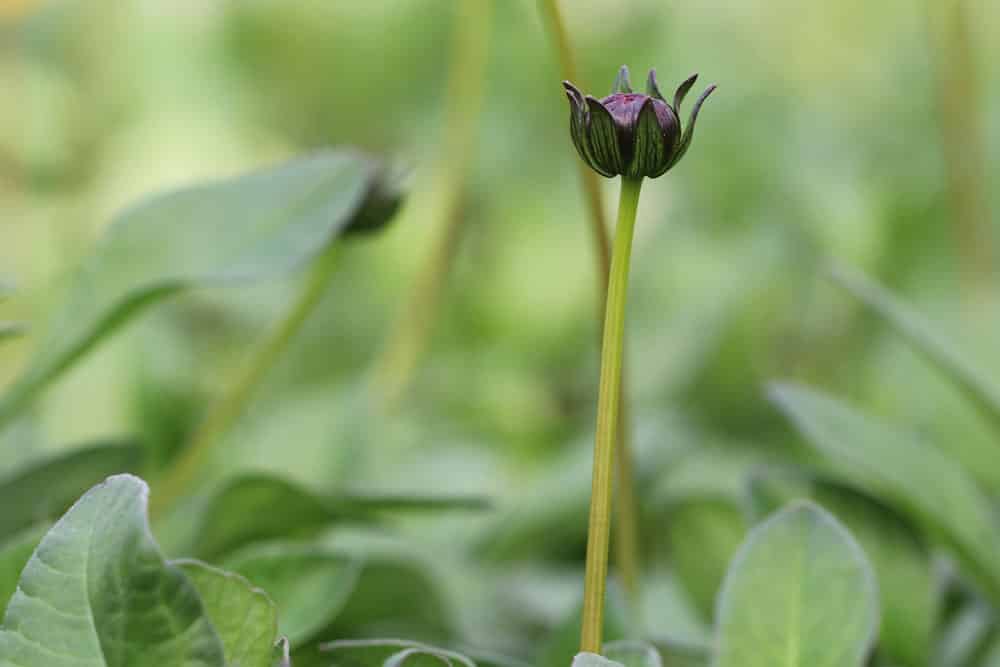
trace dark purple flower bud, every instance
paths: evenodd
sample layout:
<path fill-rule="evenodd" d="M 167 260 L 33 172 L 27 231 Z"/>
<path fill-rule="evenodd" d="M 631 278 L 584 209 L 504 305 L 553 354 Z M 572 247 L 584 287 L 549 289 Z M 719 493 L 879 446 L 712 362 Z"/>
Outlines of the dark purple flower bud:
<path fill-rule="evenodd" d="M 655 70 L 649 72 L 646 94 L 633 93 L 630 85 L 628 67 L 622 66 L 616 79 L 612 94 L 600 100 L 589 95 L 585 96 L 568 81 L 562 82 L 571 106 L 571 137 L 580 155 L 589 166 L 605 177 L 624 176 L 629 178 L 660 177 L 681 159 L 691 142 L 695 123 L 702 104 L 715 88 L 714 84 L 704 91 L 695 104 L 686 127 L 682 130 L 678 114 L 682 100 L 698 78 L 695 73 L 678 87 L 672 105 L 665 100 L 657 86 Z"/>

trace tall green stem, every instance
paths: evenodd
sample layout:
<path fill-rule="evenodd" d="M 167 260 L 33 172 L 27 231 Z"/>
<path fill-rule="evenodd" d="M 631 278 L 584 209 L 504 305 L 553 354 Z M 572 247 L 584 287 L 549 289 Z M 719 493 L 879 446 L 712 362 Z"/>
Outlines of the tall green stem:
<path fill-rule="evenodd" d="M 610 535 L 615 439 L 618 431 L 624 345 L 624 321 L 630 259 L 634 227 L 642 180 L 622 177 L 618 217 L 615 233 L 603 332 L 600 387 L 599 391 L 585 577 L 584 600 L 580 648 L 582 652 L 601 653 L 603 618 Z"/>
<path fill-rule="evenodd" d="M 990 287 L 995 277 L 995 239 L 989 206 L 985 133 L 982 118 L 984 99 L 976 51 L 976 36 L 968 2 L 964 0 L 930 0 L 928 4 L 928 19 L 935 51 L 937 70 L 938 113 L 951 214 L 960 269 L 961 285 L 966 302 L 975 309 L 979 290 Z"/>
<path fill-rule="evenodd" d="M 492 17 L 492 2 L 485 0 L 470 0 L 457 3 L 450 71 L 446 95 L 445 146 L 441 160 L 438 186 L 441 199 L 438 211 L 441 227 L 432 252 L 416 278 L 406 304 L 388 337 L 373 372 L 375 392 L 383 409 L 390 410 L 404 393 L 417 367 L 428 341 L 447 279 L 459 247 L 465 217 L 461 204 L 462 193 L 475 151 L 476 132 L 482 103 Z"/>
<path fill-rule="evenodd" d="M 626 594 L 636 621 L 641 606 L 639 598 L 639 583 L 640 569 L 638 504 L 635 490 L 632 448 L 630 448 L 627 389 L 623 380 L 618 417 L 618 427 L 616 465 L 616 501 L 614 505 L 616 517 L 615 558 L 617 566 L 620 570 Z M 611 245 L 604 214 L 603 203 L 597 174 L 581 161 L 577 161 L 580 180 L 583 186 L 594 248 L 595 270 L 597 282 L 598 324 L 607 299 L 611 257 Z M 547 19 L 564 79 L 579 82 L 571 44 L 557 0 L 539 0 L 540 11 Z M 598 336 L 604 335 L 599 329 Z"/>
<path fill-rule="evenodd" d="M 325 294 L 336 265 L 337 244 L 332 244 L 315 261 L 298 297 L 276 329 L 261 343 L 236 380 L 213 406 L 171 468 L 156 486 L 156 491 L 151 497 L 150 512 L 155 517 L 160 515 L 188 490 L 212 448 L 244 411 L 267 372 L 273 367 Z"/>

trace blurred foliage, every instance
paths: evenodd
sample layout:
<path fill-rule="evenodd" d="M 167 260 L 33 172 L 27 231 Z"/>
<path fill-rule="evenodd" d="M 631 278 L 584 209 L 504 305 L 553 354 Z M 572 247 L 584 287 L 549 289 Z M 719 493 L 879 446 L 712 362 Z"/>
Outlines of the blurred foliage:
<path fill-rule="evenodd" d="M 435 217 L 441 151 L 447 137 L 447 78 L 456 0 L 177 0 L 0 0 L 0 282 L 18 290 L 0 289 L 0 386 L 8 386 L 31 359 L 42 326 L 117 211 L 143 194 L 237 174 L 315 149 L 351 145 L 391 159 L 407 168 L 410 195 L 392 227 L 369 239 L 344 243 L 328 292 L 203 470 L 203 488 L 153 527 L 170 558 L 197 552 L 200 514 L 248 474 L 274 475 L 295 492 L 280 502 L 216 510 L 264 526 L 243 556 L 263 558 L 275 538 L 296 539 L 304 582 L 351 558 L 350 579 L 304 631 L 309 642 L 384 634 L 561 664 L 579 602 L 597 369 L 593 260 L 557 64 L 534 1 L 496 1 L 476 148 L 461 198 L 465 227 L 426 353 L 404 399 L 387 415 L 368 403 L 369 373 L 443 222 Z M 1000 7 L 967 1 L 962 68 L 946 67 L 948 37 L 927 49 L 939 21 L 921 2 L 796 3 L 791 0 L 675 3 L 650 0 L 566 2 L 562 5 L 587 92 L 606 94 L 618 66 L 655 67 L 666 88 L 696 70 L 721 88 L 702 114 L 694 147 L 679 169 L 645 187 L 640 208 L 629 307 L 629 378 L 643 509 L 643 546 L 658 615 L 643 617 L 644 635 L 700 665 L 725 568 L 753 522 L 779 498 L 812 497 L 851 529 L 890 588 L 881 590 L 884 613 L 894 609 L 876 659 L 904 667 L 982 665 L 1000 644 L 996 620 L 955 570 L 965 566 L 997 596 L 994 539 L 998 434 L 956 387 L 881 318 L 827 278 L 831 263 L 860 267 L 933 322 L 984 378 L 999 373 L 1000 294 L 995 266 L 971 272 L 954 190 L 954 105 L 941 91 L 966 91 L 960 116 L 979 122 L 981 189 L 980 243 L 996 246 L 1000 141 Z M 132 469 L 155 483 L 256 344 L 284 313 L 302 278 L 297 274 L 256 285 L 188 291 L 149 311 L 74 367 L 0 434 L 0 492 L 45 463 L 88 455 L 83 443 L 136 440 L 147 453 Z M 376 497 L 490 496 L 496 512 L 379 512 L 362 520 L 342 504 L 363 491 Z M 64 506 L 17 504 L 16 535 L 0 535 L 0 592 L 7 593 L 30 545 Z M 802 423 L 822 423 L 825 436 L 812 450 L 768 398 L 765 383 L 781 378 Z M 791 487 L 748 490 L 746 480 L 777 464 L 784 470 L 816 466 L 829 480 L 792 475 Z M 968 498 L 977 524 L 956 530 L 944 506 Z M 959 488 L 938 504 L 916 498 L 944 474 Z M 68 504 L 89 482 L 59 475 L 57 503 Z M 904 480 L 874 473 L 902 456 L 915 474 Z M 297 533 L 278 535 L 269 528 L 293 510 Z M 319 658 L 311 644 L 294 647 L 297 666 Z M 4 322 L 17 322 L 23 336 L 4 338 Z M 871 439 L 867 462 L 850 448 Z M 819 463 L 825 452 L 846 458 L 847 464 Z M 824 390 L 800 396 L 799 383 Z"/>

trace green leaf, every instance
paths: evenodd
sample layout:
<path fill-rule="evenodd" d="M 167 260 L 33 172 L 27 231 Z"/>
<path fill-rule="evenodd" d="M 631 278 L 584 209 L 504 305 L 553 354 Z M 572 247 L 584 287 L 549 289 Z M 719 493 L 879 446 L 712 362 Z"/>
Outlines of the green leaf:
<path fill-rule="evenodd" d="M 0 322 L 0 343 L 6 339 L 13 338 L 22 335 L 26 330 L 23 324 L 7 322 Z M 13 290 L 13 286 L 1 281 L 0 282 L 0 301 L 4 301 Z"/>
<path fill-rule="evenodd" d="M 330 654 L 334 659 L 333 664 L 357 667 L 400 667 L 404 665 L 408 667 L 476 667 L 475 663 L 467 657 L 459 653 L 414 642 L 392 639 L 373 639 L 369 640 L 345 640 L 332 642 L 322 645 L 321 650 Z"/>
<path fill-rule="evenodd" d="M 872 648 L 878 625 L 877 589 L 872 569 L 860 547 L 846 530 L 832 515 L 810 503 L 798 503 L 776 514 L 753 530 L 734 559 L 718 599 L 716 667 L 862 667 Z"/>
<path fill-rule="evenodd" d="M 990 377 L 980 370 L 981 366 L 966 358 L 956 347 L 937 331 L 921 316 L 887 290 L 858 272 L 839 267 L 832 271 L 832 278 L 906 339 L 918 351 L 956 384 L 1000 433 L 1000 386 L 993 382 Z"/>
<path fill-rule="evenodd" d="M 949 547 L 959 559 L 964 573 L 969 576 L 996 602 L 1000 602 L 1000 566 L 995 555 L 1000 552 L 1000 540 L 990 503 L 962 467 L 934 446 L 857 412 L 841 402 L 815 391 L 791 384 L 776 384 L 769 389 L 772 400 L 796 426 L 808 442 L 825 455 L 838 470 L 837 478 L 888 504 Z"/>
<path fill-rule="evenodd" d="M 17 534 L 0 544 L 0 609 L 5 608 L 16 589 L 22 571 L 42 538 L 49 528 L 49 524 L 42 523 Z"/>
<path fill-rule="evenodd" d="M 579 653 L 573 658 L 572 667 L 625 667 L 622 664 L 606 658 L 598 654 L 588 653 Z"/>
<path fill-rule="evenodd" d="M 171 562 L 181 569 L 198 591 L 206 611 L 224 646 L 226 664 L 242 667 L 271 667 L 274 647 L 277 635 L 277 614 L 274 604 L 264 591 L 255 587 L 240 575 L 216 568 L 196 560 L 182 559 Z"/>
<path fill-rule="evenodd" d="M 485 499 L 477 497 L 430 497 L 359 494 L 319 495 L 299 485 L 275 476 L 263 474 L 249 474 L 232 479 L 217 491 L 202 514 L 195 544 L 199 556 L 212 559 L 252 542 L 280 538 L 308 538 L 316 535 L 333 522 L 348 519 L 373 519 L 380 511 L 428 511 L 452 509 L 480 509 L 488 506 Z"/>
<path fill-rule="evenodd" d="M 18 588 L 7 609 L 0 633 L 0 667 L 130 667 L 136 665 L 184 665 L 188 667 L 223 667 L 223 646 L 206 613 L 196 590 L 179 569 L 166 563 L 151 535 L 146 517 L 148 487 L 141 479 L 120 474 L 89 490 L 48 532 L 25 567 Z"/>
<path fill-rule="evenodd" d="M 136 470 L 141 458 L 143 450 L 136 444 L 98 445 L 78 449 L 30 464 L 22 469 L 17 469 L 0 480 L 0 539 L 32 526 L 41 521 L 55 519 L 88 489 L 112 474 Z"/>
<path fill-rule="evenodd" d="M 762 475 L 755 479 L 750 491 L 758 505 L 769 513 L 787 501 L 811 498 L 840 519 L 858 541 L 874 567 L 879 587 L 882 621 L 878 652 L 895 664 L 918 667 L 932 664 L 932 653 L 939 614 L 941 591 L 929 551 L 911 525 L 896 513 L 867 497 L 838 484 L 810 480 L 801 475 L 784 478 Z"/>
<path fill-rule="evenodd" d="M 370 554 L 365 556 L 356 587 L 333 623 L 320 634 L 326 637 L 336 637 L 393 635 L 412 636 L 447 636 L 453 632 L 453 614 L 440 584 L 419 560 L 402 555 Z"/>
<path fill-rule="evenodd" d="M 305 642 L 330 623 L 344 607 L 358 582 L 362 565 L 358 559 L 317 546 L 288 543 L 272 543 L 248 547 L 225 562 L 227 568 L 244 576 L 255 585 L 265 590 L 277 606 L 280 632 L 294 645 Z"/>
<path fill-rule="evenodd" d="M 6 322 L 0 322 L 0 342 L 1 342 L 7 339 L 12 339 L 21 336 L 26 332 L 26 328 L 22 324 Z"/>
<path fill-rule="evenodd" d="M 186 289 L 259 280 L 293 270 L 312 259 L 349 225 L 376 178 L 376 166 L 361 156 L 350 152 L 323 152 L 236 177 L 151 197 L 121 213 L 72 279 L 68 294 L 40 335 L 39 345 L 24 372 L 0 402 L 0 426 L 10 419 L 16 411 L 109 334 L 148 305 Z"/>
<path fill-rule="evenodd" d="M 625 667 L 662 667 L 663 663 L 662 658 L 656 648 L 646 642 L 630 640 L 621 640 L 605 644 L 602 649 L 602 653 L 607 659 L 621 664 Z"/>

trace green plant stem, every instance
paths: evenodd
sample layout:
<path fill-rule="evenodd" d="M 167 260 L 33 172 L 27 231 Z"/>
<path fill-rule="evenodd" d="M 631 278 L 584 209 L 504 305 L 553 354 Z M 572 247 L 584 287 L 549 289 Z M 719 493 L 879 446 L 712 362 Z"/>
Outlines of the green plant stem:
<path fill-rule="evenodd" d="M 578 168 L 588 210 L 598 272 L 597 276 L 599 285 L 600 305 L 603 309 L 611 260 L 611 245 L 604 213 L 602 197 L 597 174 L 581 161 L 577 161 Z M 539 0 L 540 11 L 546 17 L 557 53 L 563 77 L 567 80 L 579 82 L 573 52 L 557 0 Z"/>
<path fill-rule="evenodd" d="M 382 410 L 391 410 L 408 387 L 429 339 L 451 268 L 459 248 L 465 217 L 461 204 L 466 177 L 475 153 L 476 133 L 483 95 L 484 72 L 488 61 L 492 6 L 490 0 L 471 0 L 457 3 L 451 66 L 446 95 L 445 146 L 441 160 L 439 186 L 440 200 L 439 217 L 442 227 L 430 256 L 413 283 L 413 288 L 373 370 L 373 386 Z"/>
<path fill-rule="evenodd" d="M 236 380 L 214 404 L 184 449 L 168 471 L 156 486 L 150 502 L 150 512 L 155 519 L 187 492 L 213 447 L 244 411 L 261 382 L 282 355 L 320 301 L 327 289 L 336 267 L 337 244 L 331 243 L 324 253 L 317 257 L 297 299 L 283 319 L 269 336 L 263 341 L 249 360 Z"/>
<path fill-rule="evenodd" d="M 637 619 L 641 607 L 639 582 L 641 566 L 640 560 L 638 503 L 634 484 L 634 459 L 630 442 L 627 386 L 624 369 L 619 407 L 616 463 L 615 542 L 615 560 L 621 574 L 624 587 L 634 619 Z M 588 212 L 594 250 L 597 296 L 598 338 L 602 337 L 601 315 L 607 300 L 609 275 L 611 266 L 611 244 L 604 213 L 603 200 L 597 174 L 581 161 L 577 161 L 578 168 Z M 547 19 L 564 78 L 571 81 L 579 81 L 573 51 L 557 0 L 539 0 L 540 11 Z"/>
<path fill-rule="evenodd" d="M 987 162 L 983 147 L 987 145 L 982 119 L 983 97 L 976 54 L 975 34 L 972 28 L 966 0 L 929 0 L 928 19 L 936 52 L 937 68 L 938 117 L 956 247 L 960 266 L 960 275 L 963 295 L 970 306 L 975 307 L 977 292 L 990 286 L 994 278 L 995 237 L 991 228 L 987 179 Z"/>
<path fill-rule="evenodd" d="M 580 650 L 584 652 L 601 653 L 604 603 L 606 585 L 612 504 L 612 472 L 614 464 L 615 437 L 618 432 L 624 346 L 624 321 L 630 259 L 635 221 L 642 180 L 622 177 L 618 217 L 615 233 L 603 332 L 600 386 L 599 390 L 585 578 Z"/>

